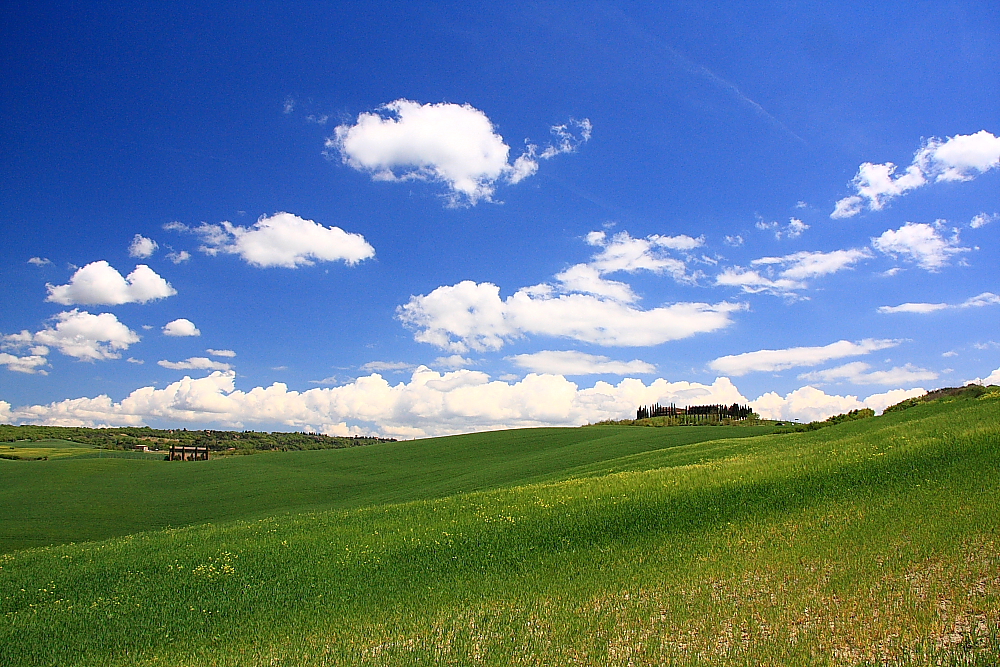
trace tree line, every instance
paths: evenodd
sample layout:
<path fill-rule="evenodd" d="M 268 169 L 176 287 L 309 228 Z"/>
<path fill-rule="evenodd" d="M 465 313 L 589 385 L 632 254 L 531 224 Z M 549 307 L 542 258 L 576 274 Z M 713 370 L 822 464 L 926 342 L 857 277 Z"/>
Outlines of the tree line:
<path fill-rule="evenodd" d="M 31 441 L 55 439 L 72 441 L 98 448 L 121 450 L 132 450 L 138 445 L 146 445 L 156 449 L 165 449 L 173 445 L 206 446 L 213 451 L 224 451 L 232 449 L 239 451 L 278 451 L 342 448 L 372 444 L 380 442 L 394 442 L 396 439 L 371 436 L 358 436 L 348 437 L 299 432 L 269 432 L 212 430 L 156 429 L 148 427 L 93 428 L 83 427 L 66 427 L 27 425 L 0 425 L 0 442 Z"/>
<path fill-rule="evenodd" d="M 737 421 L 748 419 L 756 416 L 750 406 L 734 403 L 728 406 L 722 404 L 690 406 L 686 408 L 677 408 L 675 404 L 664 406 L 656 403 L 651 405 L 638 407 L 636 419 L 649 419 L 655 417 L 675 417 L 688 415 L 711 420 L 719 420 L 723 418 L 727 418 Z"/>

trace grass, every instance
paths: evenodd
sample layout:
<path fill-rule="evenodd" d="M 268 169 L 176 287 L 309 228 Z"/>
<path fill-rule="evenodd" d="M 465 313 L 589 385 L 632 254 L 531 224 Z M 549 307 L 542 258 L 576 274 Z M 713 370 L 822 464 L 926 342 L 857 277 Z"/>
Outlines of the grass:
<path fill-rule="evenodd" d="M 554 467 L 532 483 L 418 500 L 161 530 L 102 541 L 19 551 L 0 556 L 0 664 L 9 665 L 621 665 L 996 665 L 1000 640 L 1000 401 L 993 399 L 920 405 L 899 413 L 807 432 L 649 449 Z M 620 429 L 631 433 L 671 429 Z"/>
<path fill-rule="evenodd" d="M 112 452 L 76 447 L 73 459 L 20 463 L 0 460 L 0 506 L 6 510 L 0 525 L 0 552 L 45 545 L 101 539 L 160 528 L 267 516 L 282 513 L 336 509 L 441 497 L 462 492 L 496 488 L 573 475 L 577 469 L 652 450 L 670 449 L 719 437 L 744 437 L 771 431 L 769 427 L 711 427 L 660 429 L 587 428 L 514 430 L 405 442 L 395 442 L 343 449 L 258 454 L 254 456 L 221 458 L 203 462 L 168 462 L 153 454 L 146 460 L 119 460 L 127 456 L 147 456 L 122 452 L 110 459 Z M 35 447 L 39 442 L 14 444 Z"/>

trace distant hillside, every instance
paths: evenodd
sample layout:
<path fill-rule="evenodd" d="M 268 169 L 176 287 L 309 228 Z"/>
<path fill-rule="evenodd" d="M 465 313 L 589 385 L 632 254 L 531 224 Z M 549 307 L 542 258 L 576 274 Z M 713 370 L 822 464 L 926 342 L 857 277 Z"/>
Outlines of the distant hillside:
<path fill-rule="evenodd" d="M 298 432 L 267 432 L 212 430 L 156 429 L 145 427 L 96 428 L 23 425 L 0 425 L 0 442 L 55 440 L 66 440 L 101 448 L 123 450 L 134 449 L 136 445 L 147 445 L 153 448 L 165 449 L 172 445 L 187 445 L 208 446 L 210 450 L 218 452 L 234 449 L 242 453 L 250 453 L 254 451 L 277 450 L 281 451 L 341 448 L 385 442 L 394 442 L 394 439 L 371 436 L 342 437 Z"/>

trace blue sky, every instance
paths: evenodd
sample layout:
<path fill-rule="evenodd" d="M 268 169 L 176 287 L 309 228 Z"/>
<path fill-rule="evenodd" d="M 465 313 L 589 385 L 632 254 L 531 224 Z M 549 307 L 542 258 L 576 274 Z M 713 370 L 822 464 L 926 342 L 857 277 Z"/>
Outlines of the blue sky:
<path fill-rule="evenodd" d="M 515 426 L 568 425 L 629 416 L 640 403 L 750 402 L 765 416 L 811 420 L 866 405 L 879 409 L 917 391 L 975 380 L 1000 382 L 1000 272 L 996 258 L 1000 236 L 1000 19 L 992 2 L 889 4 L 530 3 L 173 4 L 169 6 L 16 3 L 3 24 L 2 177 L 0 420 L 18 423 L 301 429 L 409 437 Z"/>

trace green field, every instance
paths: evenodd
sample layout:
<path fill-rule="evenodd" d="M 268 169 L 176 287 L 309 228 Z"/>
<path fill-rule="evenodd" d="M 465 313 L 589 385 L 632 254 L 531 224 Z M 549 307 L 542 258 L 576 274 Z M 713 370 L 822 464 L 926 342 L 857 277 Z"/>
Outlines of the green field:
<path fill-rule="evenodd" d="M 579 429 L 538 429 L 492 432 L 408 442 L 391 442 L 352 448 L 272 453 L 219 458 L 204 462 L 164 462 L 162 453 L 142 460 L 121 458 L 130 453 L 90 449 L 77 444 L 75 459 L 10 463 L 0 459 L 0 506 L 7 510 L 0 524 L 0 553 L 22 548 L 100 539 L 160 528 L 268 516 L 281 513 L 338 509 L 438 498 L 462 492 L 497 488 L 587 473 L 593 466 L 621 465 L 620 457 L 719 438 L 743 438 L 771 431 L 771 426 L 732 427 L 714 426 L 669 429 L 592 427 Z M 45 452 L 42 441 L 9 444 L 25 447 L 17 451 Z M 696 456 L 721 455 L 704 452 Z"/>
<path fill-rule="evenodd" d="M 0 664 L 5 665 L 763 665 L 997 665 L 1000 649 L 1000 402 L 995 394 L 920 404 L 904 411 L 807 432 L 706 441 L 701 434 L 737 435 L 720 427 L 599 427 L 502 432 L 332 451 L 271 454 L 201 463 L 96 460 L 0 461 L 2 502 L 30 508 L 50 542 L 79 522 L 78 531 L 101 534 L 102 513 L 78 514 L 75 508 L 101 498 L 108 513 L 117 491 L 125 506 L 140 499 L 157 508 L 134 522 L 148 532 L 100 541 L 12 551 L 0 557 Z M 115 517 L 107 534 L 133 532 L 125 519 Z M 194 507 L 196 500 L 218 497 L 216 514 Z M 22 498 L 49 485 L 61 490 L 36 501 Z M 194 526 L 153 530 L 166 518 Z M 185 510 L 168 509 L 171 492 Z M 19 522 L 15 508 L 0 523 Z"/>

